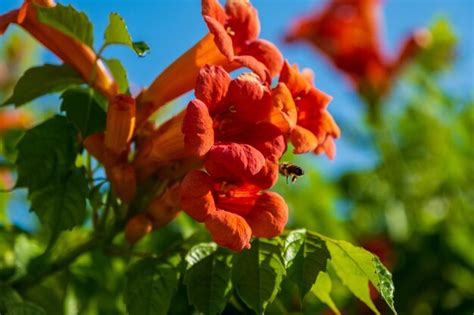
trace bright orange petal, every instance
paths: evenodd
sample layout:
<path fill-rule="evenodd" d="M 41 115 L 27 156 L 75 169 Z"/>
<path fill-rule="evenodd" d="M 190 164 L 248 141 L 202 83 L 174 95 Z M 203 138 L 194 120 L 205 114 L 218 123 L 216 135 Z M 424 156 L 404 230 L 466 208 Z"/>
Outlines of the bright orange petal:
<path fill-rule="evenodd" d="M 238 215 L 227 211 L 218 210 L 211 215 L 209 217 L 205 222 L 206 227 L 212 235 L 213 241 L 219 245 L 235 251 L 240 251 L 246 248 L 250 248 L 250 239 L 252 235 L 252 231 L 245 219 Z"/>
<path fill-rule="evenodd" d="M 306 153 L 312 151 L 316 148 L 318 144 L 318 140 L 314 134 L 310 131 L 300 126 L 297 126 L 291 130 L 290 138 L 293 145 L 294 146 L 293 153 L 298 154 Z"/>
<path fill-rule="evenodd" d="M 105 146 L 112 151 L 118 154 L 128 149 L 129 143 L 131 139 L 135 125 L 135 102 L 132 97 L 124 95 L 117 95 L 109 105 L 107 113 L 107 123 L 105 135 Z"/>
<path fill-rule="evenodd" d="M 204 222 L 210 215 L 216 211 L 216 208 L 212 191 L 212 181 L 209 175 L 202 171 L 193 170 L 189 172 L 183 180 L 181 184 L 181 207 L 186 213 L 198 222 Z"/>
<path fill-rule="evenodd" d="M 260 237 L 271 238 L 280 235 L 283 231 L 288 220 L 288 207 L 284 199 L 276 193 L 272 192 L 264 192 L 259 197 L 253 209 L 245 218 L 252 230 L 253 236 Z"/>

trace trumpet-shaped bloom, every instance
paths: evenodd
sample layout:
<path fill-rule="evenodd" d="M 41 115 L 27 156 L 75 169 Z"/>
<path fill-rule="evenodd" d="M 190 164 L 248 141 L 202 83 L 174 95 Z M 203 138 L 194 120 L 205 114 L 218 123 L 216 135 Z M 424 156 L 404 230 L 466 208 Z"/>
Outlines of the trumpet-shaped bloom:
<path fill-rule="evenodd" d="M 328 95 L 315 87 L 312 83 L 312 78 L 306 73 L 300 73 L 296 65 L 292 66 L 285 62 L 280 75 L 280 82 L 275 91 L 274 96 L 282 103 L 283 111 L 288 113 L 286 116 L 289 121 L 290 140 L 294 146 L 294 153 L 298 154 L 313 151 L 317 154 L 325 152 L 330 159 L 334 158 L 336 150 L 334 140 L 340 136 L 340 132 L 339 128 L 330 114 L 326 109 L 332 98 Z"/>
<path fill-rule="evenodd" d="M 109 98 L 111 98 L 117 94 L 118 88 L 112 77 L 92 49 L 86 45 L 54 28 L 42 23 L 38 20 L 36 7 L 28 1 L 22 6 L 20 10 L 14 10 L 0 16 L 0 35 L 3 34 L 11 23 L 16 23 L 24 29 L 67 64 L 76 70 L 81 75 L 83 79 Z M 49 6 L 54 6 L 54 1 L 41 1 L 37 0 L 32 3 Z"/>
<path fill-rule="evenodd" d="M 163 164 L 169 161 L 191 156 L 204 158 L 213 146 L 220 143 L 236 143 L 247 144 L 264 156 L 265 163 L 271 160 L 267 166 L 267 175 L 274 179 L 277 169 L 274 165 L 279 159 L 286 148 L 286 144 L 282 132 L 269 121 L 272 111 L 272 98 L 270 88 L 255 75 L 246 73 L 233 80 L 222 67 L 210 66 L 205 66 L 201 70 L 196 83 L 195 94 L 197 98 L 189 103 L 185 112 L 179 115 L 173 120 L 161 127 L 139 148 L 136 160 L 136 164 L 139 169 L 150 169 L 150 164 Z"/>
<path fill-rule="evenodd" d="M 105 146 L 110 150 L 117 154 L 119 154 L 128 149 L 130 141 L 132 137 L 135 125 L 135 101 L 132 97 L 121 94 L 115 97 L 109 105 L 107 113 L 107 122 L 105 136 Z"/>
<path fill-rule="evenodd" d="M 262 190 L 259 186 L 241 180 L 217 178 L 203 171 L 194 170 L 188 173 L 181 185 L 181 206 L 185 212 L 198 222 L 203 222 L 211 234 L 214 241 L 221 246 L 237 251 L 250 247 L 251 236 L 271 238 L 281 234 L 288 220 L 288 208 L 282 197 L 275 193 Z"/>
<path fill-rule="evenodd" d="M 263 81 L 270 81 L 271 77 L 278 74 L 282 66 L 283 58 L 276 46 L 267 41 L 259 39 L 260 25 L 256 9 L 246 0 L 228 0 L 224 8 L 215 0 L 202 0 L 202 11 L 203 17 L 209 29 L 209 34 L 162 72 L 148 88 L 142 92 L 138 99 L 138 112 L 137 125 L 141 126 L 150 115 L 167 102 L 192 89 L 201 68 L 206 64 L 222 66 L 225 70 L 230 71 L 243 67 L 251 68 Z"/>
<path fill-rule="evenodd" d="M 336 67 L 347 75 L 360 94 L 372 104 L 376 104 L 391 88 L 394 77 L 404 63 L 413 57 L 421 47 L 427 43 L 426 31 L 412 33 L 404 43 L 398 54 L 395 58 L 389 58 L 384 54 L 379 33 L 380 28 L 381 0 L 331 0 L 325 8 L 306 18 L 298 19 L 287 35 L 288 41 L 302 40 L 307 41 L 313 45 L 327 57 Z"/>

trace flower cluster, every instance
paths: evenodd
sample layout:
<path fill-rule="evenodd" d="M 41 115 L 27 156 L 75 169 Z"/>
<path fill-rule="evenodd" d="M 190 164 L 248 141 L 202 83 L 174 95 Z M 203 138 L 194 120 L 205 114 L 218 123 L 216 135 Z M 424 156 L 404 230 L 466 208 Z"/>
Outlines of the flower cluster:
<path fill-rule="evenodd" d="M 153 230 L 173 220 L 180 209 L 197 221 L 205 224 L 215 242 L 222 246 L 238 251 L 249 247 L 252 236 L 270 238 L 281 234 L 288 220 L 288 207 L 280 195 L 269 191 L 277 181 L 280 160 L 290 141 L 296 154 L 311 152 L 326 153 L 331 160 L 335 154 L 334 140 L 341 132 L 326 108 L 332 98 L 315 87 L 309 70 L 300 71 L 284 60 L 277 47 L 269 42 L 258 38 L 260 27 L 257 11 L 248 0 L 228 0 L 223 8 L 217 0 L 202 0 L 202 13 L 209 30 L 208 34 L 160 74 L 151 85 L 135 97 L 118 94 L 117 85 L 91 48 L 60 32 L 39 22 L 37 18 L 35 5 L 54 6 L 53 1 L 36 1 L 34 6 L 28 2 L 21 8 L 0 17 L 0 31 L 5 30 L 9 23 L 18 23 L 84 77 L 90 79 L 91 71 L 95 71 L 94 80 L 86 80 L 109 99 L 105 132 L 92 135 L 83 140 L 84 147 L 103 165 L 114 192 L 124 204 L 133 204 L 125 231 L 126 237 L 131 244 Z M 193 89 L 196 98 L 187 105 L 186 109 L 168 121 L 157 127 L 147 119 L 166 103 Z M 229 73 L 244 66 L 252 71 L 232 78 Z M 158 181 L 165 183 L 165 189 L 152 189 Z M 272 87 L 272 79 L 279 75 L 278 83 Z"/>
<path fill-rule="evenodd" d="M 405 63 L 411 59 L 422 48 L 430 43 L 430 35 L 426 29 L 418 30 L 409 35 L 404 42 L 395 58 L 389 58 L 383 53 L 381 38 L 379 34 L 381 29 L 380 16 L 381 0 L 330 0 L 326 7 L 305 18 L 298 19 L 291 28 L 286 37 L 289 42 L 300 40 L 307 41 L 325 55 L 335 67 L 347 75 L 351 82 L 364 99 L 370 104 L 377 104 L 390 90 L 393 84 L 393 79 Z"/>

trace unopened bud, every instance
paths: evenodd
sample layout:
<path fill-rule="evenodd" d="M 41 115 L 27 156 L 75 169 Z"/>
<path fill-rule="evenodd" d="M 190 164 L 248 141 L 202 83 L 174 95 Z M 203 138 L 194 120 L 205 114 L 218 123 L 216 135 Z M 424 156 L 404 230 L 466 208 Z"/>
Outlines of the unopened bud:
<path fill-rule="evenodd" d="M 125 95 L 117 95 L 109 105 L 107 113 L 107 121 L 105 137 L 105 146 L 113 152 L 118 154 L 126 150 L 132 137 L 135 125 L 135 102 L 132 97 Z"/>
<path fill-rule="evenodd" d="M 148 234 L 152 231 L 152 223 L 150 219 L 144 214 L 140 213 L 131 218 L 127 223 L 125 230 L 125 237 L 129 244 L 133 244 L 135 243 Z"/>

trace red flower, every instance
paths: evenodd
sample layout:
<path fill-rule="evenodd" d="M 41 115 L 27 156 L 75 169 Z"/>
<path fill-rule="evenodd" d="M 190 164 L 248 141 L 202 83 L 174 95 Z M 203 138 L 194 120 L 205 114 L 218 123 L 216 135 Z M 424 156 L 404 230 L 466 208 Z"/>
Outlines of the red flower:
<path fill-rule="evenodd" d="M 376 104 L 382 97 L 388 93 L 393 83 L 393 78 L 405 62 L 413 57 L 421 47 L 427 44 L 427 32 L 416 32 L 410 35 L 401 48 L 397 57 L 393 59 L 387 57 L 383 52 L 379 31 L 381 27 L 380 14 L 380 0 L 331 0 L 325 8 L 306 18 L 299 19 L 293 26 L 287 36 L 287 40 L 291 41 L 300 40 L 308 41 L 323 53 L 336 67 L 347 75 L 360 94 L 372 104 Z"/>
<path fill-rule="evenodd" d="M 229 72 L 242 67 L 250 68 L 264 81 L 270 81 L 271 76 L 277 75 L 281 68 L 283 59 L 278 49 L 270 42 L 258 39 L 260 28 L 257 12 L 247 0 L 229 0 L 226 4 L 225 9 L 215 0 L 202 0 L 202 14 L 210 32 L 190 50 L 184 54 L 160 74 L 148 88 L 142 92 L 138 99 L 138 108 L 137 127 L 142 126 L 146 119 L 163 105 L 168 102 L 193 88 L 200 70 L 205 65 L 219 65 Z"/>
<path fill-rule="evenodd" d="M 197 98 L 189 103 L 185 112 L 161 127 L 149 136 L 147 140 L 139 147 L 135 163 L 140 174 L 150 174 L 146 171 L 171 161 L 193 156 L 203 159 L 209 151 L 215 144 L 236 142 L 249 145 L 264 156 L 265 164 L 265 176 L 262 172 L 260 180 L 270 186 L 276 179 L 277 167 L 276 163 L 286 148 L 286 144 L 282 133 L 277 126 L 271 124 L 272 98 L 270 89 L 255 75 L 246 73 L 233 80 L 223 68 L 214 66 L 205 66 L 201 70 L 197 79 L 195 94 Z"/>
<path fill-rule="evenodd" d="M 313 86 L 311 77 L 306 73 L 300 73 L 296 65 L 291 66 L 285 61 L 280 75 L 279 84 L 274 90 L 274 94 L 275 102 L 280 103 L 281 111 L 286 114 L 287 125 L 290 135 L 290 139 L 294 147 L 294 153 L 300 154 L 313 151 L 317 154 L 325 152 L 330 159 L 334 158 L 336 151 L 334 140 L 340 136 L 340 130 L 330 114 L 326 109 L 332 98 L 325 93 Z"/>
<path fill-rule="evenodd" d="M 188 173 L 181 185 L 181 206 L 186 213 L 199 222 L 204 222 L 214 241 L 221 246 L 237 251 L 250 247 L 251 236 L 271 238 L 281 234 L 288 220 L 288 208 L 282 197 L 275 193 L 262 190 L 259 186 L 234 177 L 228 180 L 222 177 L 218 178 L 203 171 L 194 170 Z M 237 173 L 239 168 L 236 168 L 233 173 Z M 229 163 L 232 166 L 232 160 L 228 159 Z"/>

